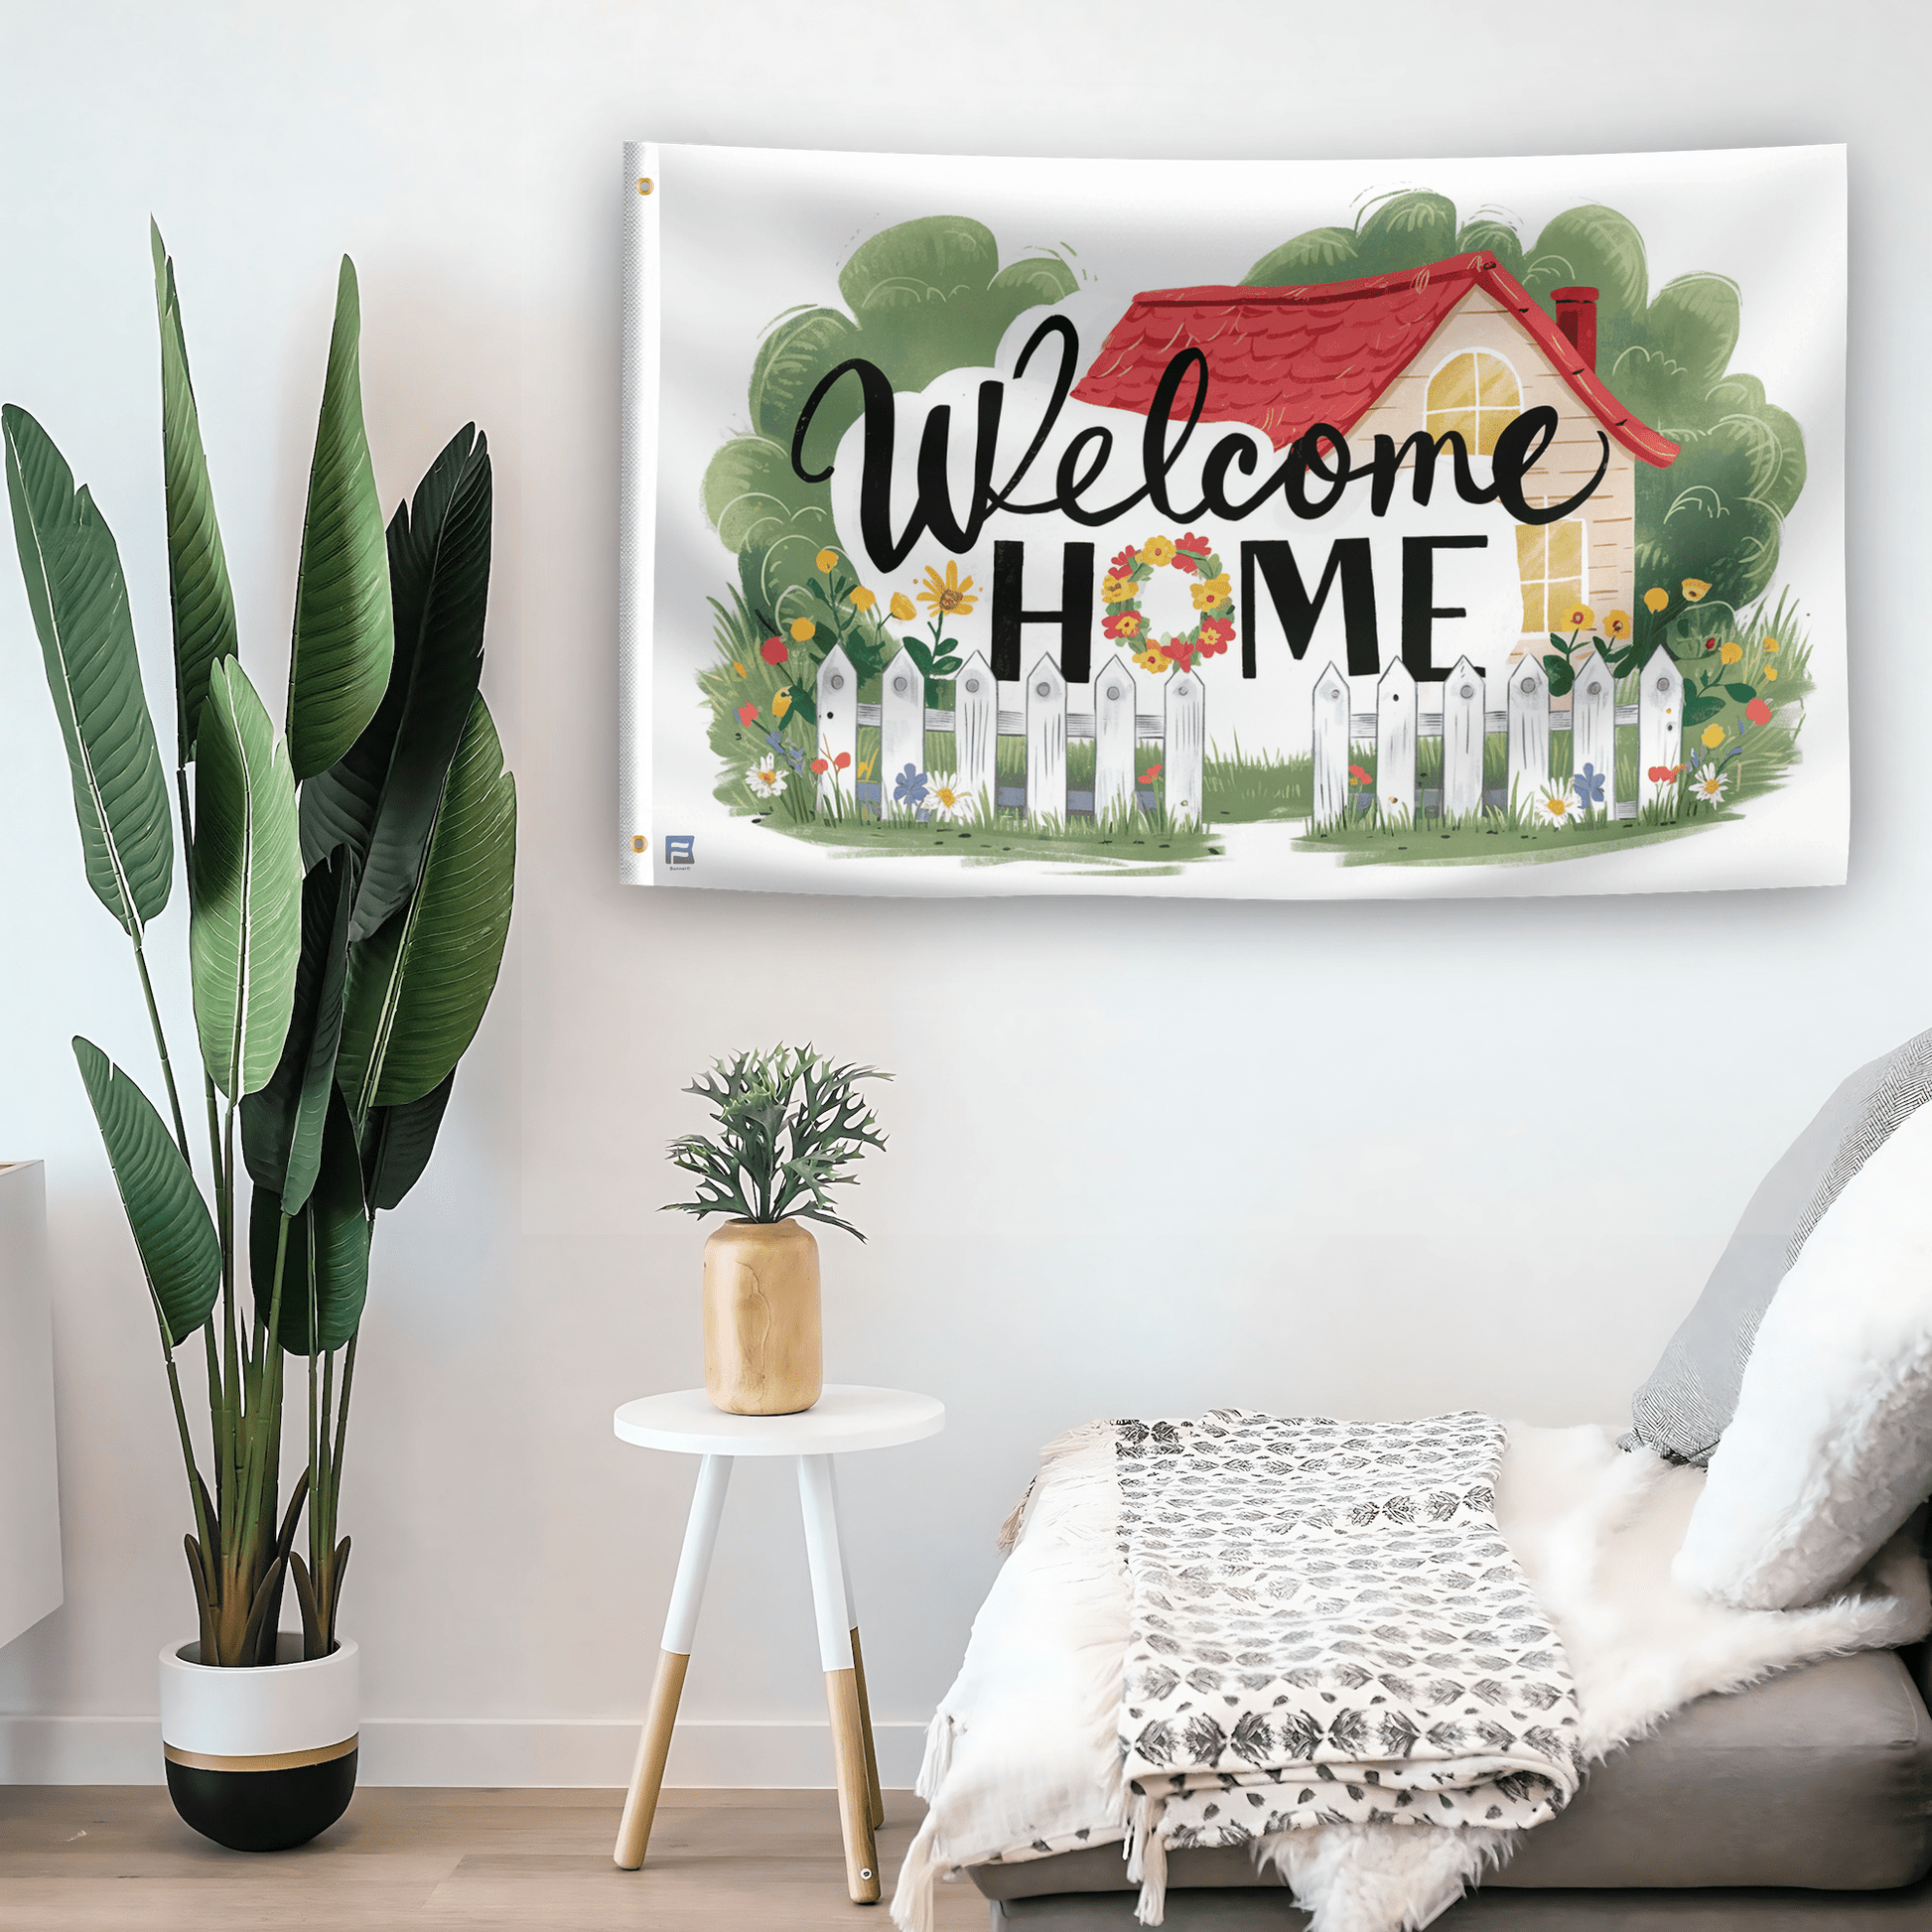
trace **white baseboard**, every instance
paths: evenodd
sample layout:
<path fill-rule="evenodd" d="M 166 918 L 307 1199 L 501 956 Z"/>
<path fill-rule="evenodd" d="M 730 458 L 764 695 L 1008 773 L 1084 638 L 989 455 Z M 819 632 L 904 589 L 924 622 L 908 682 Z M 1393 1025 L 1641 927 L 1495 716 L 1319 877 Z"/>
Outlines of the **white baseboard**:
<path fill-rule="evenodd" d="M 593 1720 L 388 1719 L 361 1725 L 358 1782 L 374 1786 L 538 1787 L 620 1787 L 628 1781 L 640 1721 Z M 0 1715 L 0 1784 L 155 1784 L 163 1781 L 159 1719 Z M 694 1721 L 677 1725 L 665 1783 L 690 1788 L 829 1788 L 833 1782 L 829 1725 L 823 1722 L 746 1723 Z M 923 1750 L 924 1725 L 914 1723 L 881 1723 L 875 1728 L 882 1785 L 902 1790 L 912 1786 Z"/>

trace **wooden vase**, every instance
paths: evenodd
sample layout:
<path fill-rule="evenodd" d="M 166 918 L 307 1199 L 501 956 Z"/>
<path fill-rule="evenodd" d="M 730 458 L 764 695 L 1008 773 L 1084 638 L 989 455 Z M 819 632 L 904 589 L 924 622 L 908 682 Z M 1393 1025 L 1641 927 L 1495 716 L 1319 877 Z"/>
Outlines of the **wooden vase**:
<path fill-rule="evenodd" d="M 818 1249 L 813 1235 L 796 1220 L 786 1219 L 772 1224 L 733 1219 L 714 1231 L 706 1242 L 703 1261 L 704 1338 L 707 1395 L 725 1413 L 745 1415 L 792 1414 L 811 1408 L 822 1392 L 822 1336 Z"/>

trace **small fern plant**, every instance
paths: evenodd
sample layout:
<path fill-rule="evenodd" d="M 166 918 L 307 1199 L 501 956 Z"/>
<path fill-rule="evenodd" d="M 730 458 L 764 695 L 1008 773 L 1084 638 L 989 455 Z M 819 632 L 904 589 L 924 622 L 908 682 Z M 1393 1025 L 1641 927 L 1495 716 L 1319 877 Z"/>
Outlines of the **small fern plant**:
<path fill-rule="evenodd" d="M 853 1182 L 866 1149 L 885 1149 L 886 1138 L 857 1087 L 862 1080 L 890 1080 L 891 1074 L 855 1064 L 837 1065 L 810 1045 L 789 1048 L 781 1043 L 766 1050 L 750 1049 L 718 1061 L 683 1090 L 705 1100 L 716 1125 L 715 1132 L 680 1135 L 668 1147 L 672 1165 L 695 1178 L 694 1199 L 665 1203 L 665 1209 L 701 1216 L 717 1213 L 757 1223 L 773 1223 L 789 1218 L 817 1221 L 865 1238 L 859 1229 L 833 1211 L 829 1189 Z"/>

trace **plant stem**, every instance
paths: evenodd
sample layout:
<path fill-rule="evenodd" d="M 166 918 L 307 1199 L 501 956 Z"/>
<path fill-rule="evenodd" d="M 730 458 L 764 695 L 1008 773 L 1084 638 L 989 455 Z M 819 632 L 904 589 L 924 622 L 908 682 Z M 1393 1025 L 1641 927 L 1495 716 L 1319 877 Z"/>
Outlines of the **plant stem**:
<path fill-rule="evenodd" d="M 189 1145 L 171 1060 L 141 939 L 134 940 L 134 955 L 163 1072 L 172 1114 L 177 1142 L 185 1162 L 190 1161 Z"/>

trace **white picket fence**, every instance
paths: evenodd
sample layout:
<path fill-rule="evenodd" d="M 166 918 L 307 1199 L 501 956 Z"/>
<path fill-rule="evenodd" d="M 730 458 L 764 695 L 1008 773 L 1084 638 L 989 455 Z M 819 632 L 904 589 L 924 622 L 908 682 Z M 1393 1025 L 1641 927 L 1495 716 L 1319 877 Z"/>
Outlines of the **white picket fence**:
<path fill-rule="evenodd" d="M 1553 711 L 1547 672 L 1539 659 L 1528 655 L 1509 667 L 1503 711 L 1485 710 L 1485 678 L 1463 657 L 1441 686 L 1444 708 L 1435 714 L 1418 709 L 1416 679 L 1398 660 L 1378 680 L 1376 711 L 1351 714 L 1349 680 L 1330 662 L 1315 680 L 1313 700 L 1313 825 L 1331 824 L 1351 810 L 1348 772 L 1351 745 L 1374 745 L 1377 755 L 1373 807 L 1386 814 L 1416 816 L 1418 740 L 1440 736 L 1444 746 L 1439 809 L 1450 819 L 1514 798 L 1526 803 L 1549 777 L 1551 734 L 1561 728 L 1573 733 L 1572 771 L 1580 774 L 1588 763 L 1604 780 L 1601 809 L 1612 818 L 1633 818 L 1644 798 L 1676 795 L 1676 784 L 1654 785 L 1645 775 L 1653 766 L 1674 767 L 1681 759 L 1683 677 L 1670 653 L 1660 644 L 1641 670 L 1636 704 L 1616 705 L 1613 674 L 1594 648 L 1576 671 L 1569 713 Z M 1617 796 L 1616 728 L 1632 724 L 1638 729 L 1637 797 Z M 1500 796 L 1484 797 L 1484 740 L 1492 735 L 1507 739 L 1507 779 Z"/>
<path fill-rule="evenodd" d="M 834 646 L 819 666 L 815 690 L 821 758 L 828 763 L 818 782 L 821 810 L 848 809 L 861 798 L 857 782 L 857 734 L 862 725 L 879 729 L 878 799 L 882 817 L 908 812 L 894 802 L 895 781 L 907 765 L 926 771 L 926 733 L 950 733 L 955 746 L 954 785 L 969 798 L 983 796 L 1037 818 L 1064 822 L 1071 812 L 1103 816 L 1136 803 L 1136 747 L 1149 739 L 1162 745 L 1163 783 L 1170 822 L 1199 823 L 1204 742 L 1204 682 L 1193 672 L 1173 672 L 1162 680 L 1163 712 L 1137 713 L 1134 677 L 1119 654 L 1093 669 L 1093 711 L 1068 710 L 1069 687 L 1052 658 L 1042 655 L 1023 681 L 1023 709 L 1000 710 L 997 683 L 982 654 L 975 652 L 954 675 L 955 709 L 928 708 L 923 676 L 902 650 L 886 665 L 879 705 L 858 702 L 859 681 L 843 648 Z M 1068 791 L 1067 748 L 1076 739 L 1095 742 L 1095 774 L 1091 792 Z M 1025 788 L 998 786 L 997 740 L 1025 739 Z M 842 753 L 851 760 L 842 772 L 835 763 Z M 1138 802 L 1151 806 L 1153 793 L 1142 791 Z"/>

